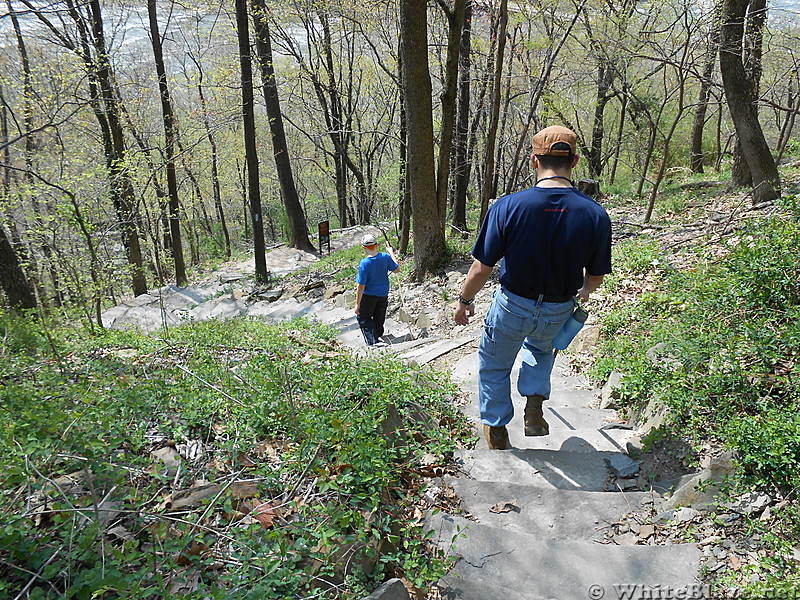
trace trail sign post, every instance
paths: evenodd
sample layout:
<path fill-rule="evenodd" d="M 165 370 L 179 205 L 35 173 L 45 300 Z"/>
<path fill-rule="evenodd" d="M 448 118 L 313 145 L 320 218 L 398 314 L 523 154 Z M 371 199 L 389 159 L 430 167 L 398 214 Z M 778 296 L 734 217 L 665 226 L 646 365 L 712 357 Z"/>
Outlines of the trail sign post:
<path fill-rule="evenodd" d="M 322 255 L 324 246 L 327 246 L 327 251 L 329 255 L 331 253 L 330 240 L 330 235 L 329 222 L 328 220 L 318 223 L 318 231 L 320 252 Z"/>

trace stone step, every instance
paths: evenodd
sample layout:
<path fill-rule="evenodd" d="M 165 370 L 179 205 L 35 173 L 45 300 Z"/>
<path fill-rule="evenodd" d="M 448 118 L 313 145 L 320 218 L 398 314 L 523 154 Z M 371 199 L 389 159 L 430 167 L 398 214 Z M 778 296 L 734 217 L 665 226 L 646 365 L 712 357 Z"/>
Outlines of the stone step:
<path fill-rule="evenodd" d="M 589 388 L 588 382 L 585 376 L 579 373 L 574 372 L 570 365 L 570 359 L 561 353 L 555 360 L 553 372 L 554 379 L 559 378 L 563 385 L 563 389 L 576 389 Z M 477 382 L 477 369 L 478 363 L 477 352 L 468 355 L 459 360 L 453 367 L 453 370 L 459 380 L 466 382 Z M 515 380 L 521 363 L 521 353 L 517 357 L 512 372 L 512 376 Z M 474 339 L 479 339 L 481 332 L 477 330 L 474 334 Z"/>
<path fill-rule="evenodd" d="M 392 346 L 381 347 L 379 348 L 367 347 L 360 329 L 356 321 L 355 326 L 344 329 L 336 338 L 339 342 L 356 350 L 357 353 L 370 354 L 383 352 Z M 410 332 L 406 326 L 391 319 L 387 319 L 385 323 L 385 328 L 390 338 L 403 339 L 409 336 Z"/>
<path fill-rule="evenodd" d="M 235 298 L 228 296 L 213 299 L 198 305 L 189 311 L 190 319 L 198 321 L 203 321 L 212 319 L 225 320 L 235 318 L 247 314 L 249 309 L 244 300 Z"/>
<path fill-rule="evenodd" d="M 400 355 L 400 358 L 419 365 L 424 365 L 474 340 L 473 336 L 469 335 L 454 339 L 445 339 L 439 340 L 429 346 L 425 346 L 411 350 Z"/>
<path fill-rule="evenodd" d="M 470 477 L 476 480 L 487 482 L 500 482 L 526 484 L 555 489 L 593 491 L 606 491 L 610 472 L 604 460 L 620 453 L 599 451 L 593 452 L 559 451 L 543 449 L 514 449 L 502 451 L 479 449 L 457 451 L 454 456 L 457 465 Z"/>
<path fill-rule="evenodd" d="M 628 546 L 606 545 L 583 541 L 544 539 L 539 536 L 476 523 L 463 518 L 440 513 L 429 518 L 428 524 L 436 533 L 436 538 L 442 548 L 461 557 L 449 574 L 450 579 L 458 577 L 476 587 L 484 583 L 522 592 L 529 598 L 556 598 L 560 600 L 576 600 L 584 598 L 631 598 L 637 600 L 658 597 L 702 597 L 689 592 L 701 590 L 697 582 L 700 552 L 694 544 L 663 546 L 636 545 Z M 671 596 L 664 595 L 664 590 L 671 590 Z M 660 587 L 662 595 L 653 595 Z"/>
<path fill-rule="evenodd" d="M 600 541 L 604 530 L 609 524 L 617 522 L 622 516 L 633 511 L 643 510 L 661 502 L 660 495 L 647 492 L 593 492 L 553 489 L 515 483 L 495 482 L 491 483 L 447 476 L 443 481 L 454 489 L 461 501 L 461 507 L 482 524 L 519 531 L 543 538 L 566 540 Z M 509 512 L 491 512 L 490 508 L 507 502 L 512 503 L 515 508 Z"/>
<path fill-rule="evenodd" d="M 550 421 L 561 424 L 567 429 L 606 428 L 617 428 L 628 429 L 619 425 L 616 410 L 593 408 L 586 406 L 594 399 L 594 394 L 581 391 L 556 391 L 543 405 L 545 416 Z M 479 404 L 477 391 L 473 389 L 469 392 L 470 403 L 466 406 L 467 415 L 477 421 L 479 411 Z M 512 390 L 512 404 L 516 415 L 522 416 L 527 402 L 526 398 L 519 395 L 516 391 Z"/>
<path fill-rule="evenodd" d="M 462 578 L 455 575 L 451 576 L 447 575 L 436 584 L 440 597 L 444 600 L 546 600 L 542 597 L 534 596 L 524 591 L 518 591 L 481 581 L 474 581 Z"/>
<path fill-rule="evenodd" d="M 596 451 L 614 453 L 626 451 L 626 443 L 631 435 L 631 431 L 615 429 L 608 430 L 594 429 L 584 429 L 572 430 L 561 427 L 557 420 L 550 415 L 545 414 L 550 425 L 550 434 L 546 436 L 539 436 L 529 437 L 524 435 L 524 428 L 522 416 L 516 417 L 507 427 L 510 442 L 513 449 L 526 450 L 541 450 L 564 451 L 584 453 Z M 481 427 L 476 433 L 480 436 L 475 448 L 489 449 Z"/>
<path fill-rule="evenodd" d="M 274 302 L 260 301 L 248 306 L 246 311 L 246 315 L 269 322 L 277 322 L 307 315 L 313 312 L 314 308 L 313 303 L 309 301 L 300 302 L 294 298 L 285 300 L 281 300 Z"/>
<path fill-rule="evenodd" d="M 386 349 L 386 352 L 398 355 L 403 354 L 415 348 L 422 346 L 429 346 L 442 338 L 439 336 L 434 336 L 430 337 L 424 337 L 390 344 Z"/>
<path fill-rule="evenodd" d="M 547 420 L 571 430 L 592 428 L 601 429 L 611 429 L 615 428 L 617 412 L 613 410 L 592 408 L 576 405 L 576 400 L 580 401 L 581 395 L 574 396 L 557 393 L 543 404 L 544 413 Z M 524 401 L 520 406 L 524 412 Z"/>

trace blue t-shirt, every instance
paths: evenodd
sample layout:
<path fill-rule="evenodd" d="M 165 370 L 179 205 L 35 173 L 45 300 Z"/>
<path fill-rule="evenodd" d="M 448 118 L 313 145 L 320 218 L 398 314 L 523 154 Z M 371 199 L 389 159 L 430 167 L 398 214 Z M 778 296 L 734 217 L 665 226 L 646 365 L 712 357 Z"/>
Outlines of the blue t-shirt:
<path fill-rule="evenodd" d="M 388 273 L 397 269 L 399 265 L 394 261 L 388 253 L 381 252 L 373 256 L 366 257 L 360 261 L 356 278 L 356 282 L 361 285 L 365 285 L 364 294 L 383 297 L 388 296 L 389 290 L 389 280 Z"/>
<path fill-rule="evenodd" d="M 590 275 L 604 275 L 611 272 L 611 220 L 604 208 L 587 196 L 572 188 L 538 188 L 534 187 L 502 198 L 492 205 L 487 214 L 472 252 L 474 257 L 486 266 L 492 266 L 502 259 L 500 283 L 514 294 L 532 298 L 540 294 L 559 296 L 574 295 L 583 285 L 584 267 Z"/>

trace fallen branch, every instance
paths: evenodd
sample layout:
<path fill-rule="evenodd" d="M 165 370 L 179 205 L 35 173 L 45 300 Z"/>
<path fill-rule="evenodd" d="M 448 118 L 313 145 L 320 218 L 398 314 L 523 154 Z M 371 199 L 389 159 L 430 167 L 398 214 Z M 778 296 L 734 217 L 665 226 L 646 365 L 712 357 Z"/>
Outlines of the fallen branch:
<path fill-rule="evenodd" d="M 650 224 L 641 224 L 629 221 L 614 221 L 613 224 L 621 226 L 628 225 L 636 227 L 643 229 L 652 229 L 661 230 L 665 229 L 665 226 L 661 226 Z"/>
<path fill-rule="evenodd" d="M 63 545 L 62 547 L 55 551 L 49 559 L 43 563 L 39 569 L 28 582 L 18 594 L 14 600 L 20 600 L 27 595 L 28 590 L 29 590 L 36 580 L 41 578 L 41 574 L 46 568 L 57 556 L 63 549 Z"/>
<path fill-rule="evenodd" d="M 244 408 L 245 404 L 244 403 L 233 397 L 228 394 L 199 376 L 188 369 L 177 363 L 174 363 L 177 367 L 186 373 L 194 377 L 208 387 L 215 391 L 219 393 L 239 406 Z"/>

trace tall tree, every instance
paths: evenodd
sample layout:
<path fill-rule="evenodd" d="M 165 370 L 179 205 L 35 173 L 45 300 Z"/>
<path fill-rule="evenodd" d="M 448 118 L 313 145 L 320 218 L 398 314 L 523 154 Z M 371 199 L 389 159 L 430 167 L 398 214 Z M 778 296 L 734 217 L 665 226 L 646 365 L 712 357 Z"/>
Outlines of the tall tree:
<path fill-rule="evenodd" d="M 151 41 L 158 80 L 159 95 L 161 104 L 163 125 L 165 136 L 165 166 L 168 196 L 169 220 L 171 251 L 175 269 L 176 283 L 179 287 L 187 286 L 188 280 L 186 275 L 180 228 L 180 206 L 175 164 L 176 127 L 174 110 L 168 84 L 163 54 L 162 40 L 159 29 L 156 0 L 147 0 Z"/>
<path fill-rule="evenodd" d="M 414 275 L 418 280 L 438 269 L 444 252 L 445 242 L 444 228 L 445 214 L 437 202 L 433 144 L 432 87 L 429 69 L 427 31 L 427 6 L 425 0 L 400 0 L 400 14 L 402 81 L 407 129 L 407 174 L 411 197 L 412 209 L 414 253 Z"/>
<path fill-rule="evenodd" d="M 766 0 L 748 0 L 745 10 L 742 39 L 742 58 L 746 80 L 750 95 L 755 99 L 755 109 L 757 114 L 759 109 L 758 102 L 760 95 L 760 83 L 762 71 L 763 39 L 763 31 L 766 24 L 767 12 Z M 737 138 L 733 150 L 732 177 L 734 184 L 741 186 L 752 186 L 753 180 L 741 143 Z"/>
<path fill-rule="evenodd" d="M 691 138 L 690 169 L 695 173 L 703 173 L 704 167 L 703 136 L 708 108 L 711 87 L 713 83 L 712 78 L 715 66 L 719 43 L 719 15 L 715 10 L 710 28 L 706 62 L 700 80 L 699 96 L 695 110 Z"/>
<path fill-rule="evenodd" d="M 10 305 L 15 308 L 22 309 L 36 308 L 36 300 L 32 288 L 27 279 L 14 249 L 5 232 L 4 226 L 0 225 L 0 285 L 5 293 Z"/>
<path fill-rule="evenodd" d="M 33 85 L 33 77 L 30 59 L 20 22 L 10 0 L 5 0 L 9 12 L 20 56 L 20 62 L 23 72 L 23 95 L 22 93 L 24 147 L 23 151 L 25 167 L 24 178 L 29 190 L 24 196 L 31 205 L 33 215 L 35 235 L 38 239 L 37 244 L 44 257 L 53 287 L 53 297 L 57 305 L 62 304 L 64 297 L 64 291 L 60 282 L 60 276 L 53 255 L 51 245 L 48 239 L 44 216 L 45 212 L 39 201 L 38 196 L 33 189 L 34 181 L 33 177 L 34 167 L 33 160 L 36 143 L 33 101 L 36 95 Z"/>
<path fill-rule="evenodd" d="M 140 219 L 132 177 L 127 163 L 128 155 L 121 119 L 121 101 L 105 34 L 103 14 L 99 0 L 90 0 L 79 5 L 72 0 L 66 0 L 66 10 L 75 28 L 74 32 L 63 30 L 52 21 L 50 9 L 28 0 L 20 0 L 53 35 L 60 45 L 75 53 L 82 60 L 86 72 L 92 110 L 99 124 L 105 157 L 105 164 L 109 181 L 109 195 L 115 210 L 120 227 L 120 234 L 131 272 L 133 294 L 138 295 L 148 292 L 143 262 L 143 253 L 140 240 Z"/>
<path fill-rule="evenodd" d="M 298 42 L 297 37 L 293 31 L 280 28 L 276 31 L 286 52 L 296 60 L 305 76 L 309 79 L 316 95 L 326 128 L 325 133 L 331 143 L 332 148 L 322 148 L 333 160 L 339 222 L 342 227 L 369 222 L 369 215 L 364 208 L 370 202 L 366 199 L 367 185 L 364 171 L 353 156 L 351 145 L 353 138 L 352 126 L 357 103 L 352 95 L 360 76 L 355 73 L 356 50 L 352 31 L 344 27 L 345 19 L 338 19 L 344 28 L 338 33 L 338 37 L 346 47 L 347 56 L 334 56 L 334 38 L 331 26 L 331 4 L 322 2 L 299 12 L 297 18 L 303 23 L 307 52 Z M 355 206 L 351 200 L 348 173 L 355 178 Z"/>
<path fill-rule="evenodd" d="M 450 175 L 451 157 L 457 110 L 456 103 L 459 79 L 459 62 L 462 39 L 462 31 L 467 0 L 453 0 L 452 8 L 443 0 L 438 0 L 438 3 L 446 15 L 448 23 L 448 38 L 443 87 L 440 97 L 441 105 L 441 125 L 437 171 L 436 198 L 437 205 L 440 210 L 447 210 Z"/>
<path fill-rule="evenodd" d="M 485 170 L 481 196 L 480 219 L 482 223 L 488 209 L 490 200 L 496 187 L 495 148 L 499 118 L 501 94 L 501 88 L 508 18 L 508 5 L 507 0 L 501 0 L 497 16 L 498 23 L 497 36 L 497 56 L 495 60 L 495 69 L 492 90 L 491 110 L 484 157 Z"/>
<path fill-rule="evenodd" d="M 290 226 L 290 246 L 308 252 L 315 252 L 315 247 L 310 243 L 306 218 L 299 200 L 291 165 L 284 127 L 274 69 L 272 46 L 265 0 L 253 0 L 253 18 L 255 26 L 255 36 L 261 74 L 263 93 L 270 126 L 272 146 L 284 205 Z"/>
<path fill-rule="evenodd" d="M 243 130 L 250 210 L 253 232 L 254 255 L 256 279 L 262 282 L 268 281 L 269 275 L 267 268 L 261 202 L 254 105 L 252 61 L 247 4 L 246 0 L 235 0 L 236 23 L 241 73 Z"/>
<path fill-rule="evenodd" d="M 743 61 L 744 24 L 749 0 L 722 0 L 722 21 L 720 55 L 720 67 L 726 99 L 739 141 L 752 177 L 753 188 L 752 199 L 754 205 L 780 197 L 780 180 L 777 167 L 763 133 L 759 119 L 756 103 L 758 99 L 753 96 Z"/>
<path fill-rule="evenodd" d="M 453 175 L 455 179 L 453 195 L 451 202 L 451 222 L 453 226 L 463 232 L 467 231 L 466 216 L 466 200 L 470 166 L 467 160 L 470 108 L 470 99 L 471 59 L 470 61 L 473 0 L 467 0 L 465 6 L 459 52 L 459 73 L 456 130 L 454 135 L 452 165 Z"/>

